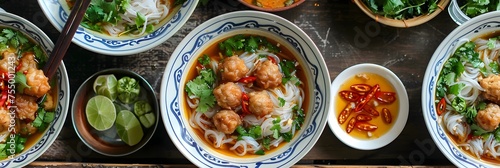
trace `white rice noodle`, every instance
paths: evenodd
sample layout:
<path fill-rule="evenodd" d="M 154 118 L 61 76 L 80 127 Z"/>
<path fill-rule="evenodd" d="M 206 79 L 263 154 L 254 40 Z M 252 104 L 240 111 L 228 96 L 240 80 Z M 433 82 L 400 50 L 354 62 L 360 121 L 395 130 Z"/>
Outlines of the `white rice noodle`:
<path fill-rule="evenodd" d="M 468 136 L 471 131 L 467 123 L 465 123 L 465 118 L 461 115 L 457 113 L 451 111 L 447 111 L 444 115 L 444 124 L 447 130 L 453 135 L 458 137 L 459 142 L 464 142 L 466 141 Z"/>
<path fill-rule="evenodd" d="M 270 143 L 270 146 L 278 147 L 280 143 L 284 141 L 284 139 L 285 138 L 281 137 L 280 138 L 272 140 Z"/>
<path fill-rule="evenodd" d="M 120 25 L 126 24 L 129 25 L 136 25 L 135 21 L 137 17 L 137 13 L 141 13 L 145 18 L 145 22 L 142 26 L 142 31 L 138 33 L 132 35 L 140 36 L 144 34 L 148 24 L 157 24 L 161 21 L 166 18 L 169 12 L 169 6 L 172 6 L 168 2 L 165 4 L 161 3 L 163 0 L 130 0 L 130 5 L 126 9 L 125 13 L 120 15 L 122 19 L 116 25 L 110 26 L 103 26 L 106 31 L 112 36 L 118 36 L 121 32 L 125 31 L 125 27 Z"/>
<path fill-rule="evenodd" d="M 208 130 L 209 130 L 210 126 L 212 126 L 213 125 L 211 121 L 210 120 L 206 120 L 203 116 L 204 116 L 204 113 L 200 113 L 193 110 L 190 118 L 189 123 L 193 128 L 201 129 L 205 131 Z"/>
<path fill-rule="evenodd" d="M 270 117 L 270 114 L 269 116 L 257 118 L 255 115 L 247 115 L 243 118 L 243 122 L 249 125 L 262 125 L 262 124 L 266 118 Z"/>
<path fill-rule="evenodd" d="M 489 157 L 494 158 L 498 160 L 500 159 L 496 158 L 500 156 L 500 143 L 497 141 L 496 140 L 493 134 L 490 134 L 484 144 L 485 152 L 485 154 L 491 156 Z"/>
<path fill-rule="evenodd" d="M 468 150 L 474 155 L 478 158 L 480 158 L 484 153 L 483 145 L 483 141 L 482 138 L 478 137 L 480 138 L 475 138 L 471 139 L 468 143 L 462 144 L 458 144 L 458 146 L 465 147 L 465 150 Z"/>
<path fill-rule="evenodd" d="M 208 129 L 210 130 L 205 130 L 205 136 L 204 134 L 205 140 L 209 141 L 207 142 L 212 142 L 214 147 L 216 148 L 220 148 L 223 144 L 224 143 L 223 141 L 225 137 L 225 134 L 222 132 L 217 131 Z"/>
<path fill-rule="evenodd" d="M 229 149 L 235 152 L 237 155 L 242 156 L 250 152 L 254 152 L 259 150 L 262 148 L 258 142 L 254 139 L 252 137 L 246 136 L 241 136 L 242 140 L 237 141 L 234 146 L 233 146 Z M 240 149 L 237 148 L 241 147 L 240 148 Z M 243 151 L 240 151 L 241 150 Z"/>

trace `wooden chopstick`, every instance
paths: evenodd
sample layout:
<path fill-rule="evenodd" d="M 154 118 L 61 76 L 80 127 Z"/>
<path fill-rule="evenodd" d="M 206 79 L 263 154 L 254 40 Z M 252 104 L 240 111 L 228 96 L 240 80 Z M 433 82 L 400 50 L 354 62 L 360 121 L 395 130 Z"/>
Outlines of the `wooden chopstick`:
<path fill-rule="evenodd" d="M 76 1 L 66 22 L 64 27 L 59 36 L 53 50 L 48 59 L 43 69 L 44 72 L 47 77 L 50 78 L 54 75 L 67 50 L 76 31 L 91 1 L 92 0 L 76 0 Z"/>

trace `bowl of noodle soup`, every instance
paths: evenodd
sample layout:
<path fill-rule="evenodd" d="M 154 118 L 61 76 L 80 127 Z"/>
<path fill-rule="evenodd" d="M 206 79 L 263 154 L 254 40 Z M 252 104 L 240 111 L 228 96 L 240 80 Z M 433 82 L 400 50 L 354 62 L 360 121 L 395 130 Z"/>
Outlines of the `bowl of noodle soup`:
<path fill-rule="evenodd" d="M 76 32 L 72 41 L 79 46 L 91 51 L 101 54 L 117 56 L 136 54 L 150 49 L 159 45 L 168 39 L 178 31 L 189 18 L 198 4 L 198 0 L 187 0 L 181 4 L 176 3 L 182 0 L 148 0 L 144 1 L 134 0 L 119 0 L 108 2 L 104 0 L 93 0 L 90 5 L 85 17 Z M 61 31 L 69 15 L 72 5 L 75 0 L 39 0 L 38 2 L 45 15 L 55 28 Z M 97 11 L 105 10 L 101 13 Z"/>
<path fill-rule="evenodd" d="M 64 63 L 61 63 L 55 75 L 50 79 L 45 76 L 40 68 L 43 66 L 41 63 L 52 50 L 54 45 L 48 36 L 43 33 L 43 31 L 28 21 L 16 15 L 4 12 L 0 12 L 0 36 L 5 39 L 7 33 L 18 39 L 19 44 L 1 42 L 1 49 L 2 57 L 0 69 L 3 73 L 0 81 L 1 85 L 0 108 L 0 167 L 23 167 L 34 161 L 44 153 L 52 144 L 56 139 L 64 124 L 69 104 L 69 81 Z M 13 76 L 24 76 L 19 73 L 24 74 L 28 88 L 24 88 L 23 92 L 13 88 L 23 88 L 18 84 L 13 81 L 20 79 Z M 15 144 L 15 153 L 10 151 L 14 148 Z M 8 40 L 16 41 L 13 38 Z"/>
<path fill-rule="evenodd" d="M 430 61 L 425 74 L 422 89 L 422 104 L 424 117 L 429 133 L 440 150 L 452 163 L 459 167 L 498 167 L 500 163 L 500 136 L 499 123 L 500 110 L 497 110 L 499 102 L 496 98 L 496 85 L 500 80 L 497 79 L 498 71 L 500 42 L 497 38 L 500 34 L 500 12 L 492 12 L 474 18 L 464 23 L 449 34 L 438 47 Z"/>
<path fill-rule="evenodd" d="M 192 31 L 177 47 L 166 68 L 161 85 L 160 108 L 165 127 L 172 141 L 185 157 L 198 166 L 246 166 L 250 167 L 261 166 L 280 166 L 289 167 L 301 159 L 313 146 L 321 134 L 326 123 L 330 98 L 330 77 L 322 56 L 317 48 L 305 33 L 293 24 L 276 15 L 257 11 L 239 11 L 218 16 L 202 24 Z M 240 50 L 238 46 L 247 46 Z"/>

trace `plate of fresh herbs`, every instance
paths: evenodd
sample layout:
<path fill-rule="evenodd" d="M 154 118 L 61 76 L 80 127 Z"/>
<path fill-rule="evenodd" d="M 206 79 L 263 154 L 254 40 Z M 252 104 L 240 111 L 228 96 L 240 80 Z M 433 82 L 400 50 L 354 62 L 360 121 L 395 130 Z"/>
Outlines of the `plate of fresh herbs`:
<path fill-rule="evenodd" d="M 410 27 L 419 25 L 428 21 L 440 13 L 449 2 L 449 0 L 419 0 L 415 1 L 403 0 L 389 0 L 385 1 L 375 0 L 354 0 L 354 1 L 362 11 L 377 21 L 390 26 L 397 27 Z"/>

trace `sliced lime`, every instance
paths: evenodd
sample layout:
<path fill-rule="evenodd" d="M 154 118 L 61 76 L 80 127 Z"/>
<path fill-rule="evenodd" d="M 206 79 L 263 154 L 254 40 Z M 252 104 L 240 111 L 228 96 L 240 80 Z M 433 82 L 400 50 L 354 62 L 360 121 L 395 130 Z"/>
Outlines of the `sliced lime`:
<path fill-rule="evenodd" d="M 95 93 L 99 95 L 103 95 L 109 98 L 113 101 L 116 100 L 117 94 L 117 82 L 118 84 L 116 77 L 112 74 L 108 75 L 102 75 L 98 76 L 94 82 L 93 87 Z"/>
<path fill-rule="evenodd" d="M 116 126 L 117 132 L 120 137 L 124 142 L 130 146 L 136 145 L 136 144 L 140 142 L 142 138 L 144 133 L 143 132 L 141 125 L 136 117 L 131 111 L 127 110 L 123 110 L 118 113 L 116 120 Z"/>
<path fill-rule="evenodd" d="M 87 120 L 91 126 L 97 130 L 102 131 L 106 130 L 112 127 L 116 119 L 116 110 L 114 105 L 112 101 L 107 97 L 100 95 L 98 95 L 93 97 L 87 102 L 86 109 L 86 114 Z"/>
<path fill-rule="evenodd" d="M 139 117 L 139 119 L 142 125 L 146 128 L 150 128 L 155 122 L 156 118 L 154 114 L 155 113 L 147 113 Z"/>

